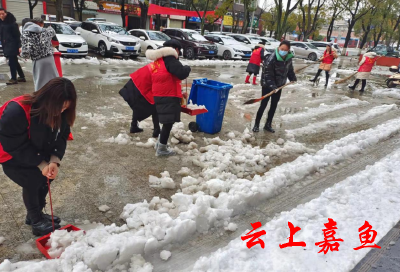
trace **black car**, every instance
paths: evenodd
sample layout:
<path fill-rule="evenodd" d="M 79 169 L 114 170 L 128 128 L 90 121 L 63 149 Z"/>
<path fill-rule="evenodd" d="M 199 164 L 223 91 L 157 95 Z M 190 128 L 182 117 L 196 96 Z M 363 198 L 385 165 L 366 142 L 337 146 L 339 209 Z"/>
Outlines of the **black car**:
<path fill-rule="evenodd" d="M 178 40 L 181 44 L 183 48 L 183 53 L 185 58 L 191 59 L 199 57 L 205 57 L 211 59 L 217 56 L 218 50 L 217 46 L 213 43 L 204 38 L 204 37 L 194 30 L 188 29 L 175 29 L 170 28 L 166 29 L 163 29 L 163 32 L 172 38 Z"/>
<path fill-rule="evenodd" d="M 373 48 L 368 50 L 367 52 L 374 52 L 380 55 L 388 57 L 394 57 L 398 58 L 400 57 L 400 53 L 392 47 L 380 44 Z"/>

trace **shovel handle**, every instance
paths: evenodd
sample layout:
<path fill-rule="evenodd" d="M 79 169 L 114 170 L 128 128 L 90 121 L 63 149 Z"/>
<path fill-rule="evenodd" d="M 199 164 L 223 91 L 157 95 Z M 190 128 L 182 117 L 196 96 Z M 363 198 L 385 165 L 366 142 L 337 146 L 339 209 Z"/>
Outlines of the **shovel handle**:
<path fill-rule="evenodd" d="M 54 216 L 53 212 L 52 199 L 51 195 L 50 182 L 49 178 L 47 178 L 47 182 L 49 193 L 50 202 L 51 212 L 52 220 L 53 232 L 55 231 Z"/>

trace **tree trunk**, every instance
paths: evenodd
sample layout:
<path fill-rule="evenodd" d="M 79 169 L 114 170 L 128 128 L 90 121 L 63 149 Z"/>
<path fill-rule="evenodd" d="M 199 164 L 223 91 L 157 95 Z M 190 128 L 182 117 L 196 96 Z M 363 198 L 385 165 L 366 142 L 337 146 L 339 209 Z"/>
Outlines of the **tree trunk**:
<path fill-rule="evenodd" d="M 125 27 L 126 27 L 125 12 L 125 0 L 121 0 L 121 10 L 122 26 Z"/>
<path fill-rule="evenodd" d="M 342 52 L 342 56 L 345 56 L 347 51 L 347 47 L 351 38 L 351 36 L 352 30 L 355 24 L 355 22 L 354 18 L 352 18 L 349 24 L 349 25 L 345 41 L 344 46 Z"/>
<path fill-rule="evenodd" d="M 56 0 L 55 4 L 56 12 L 56 20 L 59 22 L 63 22 L 63 0 Z"/>
<path fill-rule="evenodd" d="M 148 10 L 148 6 L 143 2 L 139 1 L 139 5 L 141 9 L 141 11 L 140 24 L 142 29 L 146 29 L 146 25 Z"/>

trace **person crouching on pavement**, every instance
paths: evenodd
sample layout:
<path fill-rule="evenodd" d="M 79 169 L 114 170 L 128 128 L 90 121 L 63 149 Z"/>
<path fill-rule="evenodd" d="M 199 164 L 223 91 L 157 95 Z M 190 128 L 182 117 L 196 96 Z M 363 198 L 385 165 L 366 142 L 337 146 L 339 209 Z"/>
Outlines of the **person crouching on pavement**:
<path fill-rule="evenodd" d="M 285 40 L 280 43 L 280 46 L 276 49 L 275 53 L 271 54 L 264 62 L 263 71 L 261 78 L 262 82 L 262 96 L 266 95 L 271 92 L 274 92 L 278 88 L 286 84 L 288 78 L 292 82 L 297 81 L 293 68 L 292 59 L 293 55 L 290 51 L 290 42 Z M 253 128 L 253 132 L 259 132 L 259 125 L 264 112 L 267 106 L 270 96 L 271 98 L 271 104 L 264 130 L 274 133 L 275 131 L 272 127 L 272 122 L 281 94 L 282 90 L 281 90 L 262 100 L 256 116 L 255 124 Z"/>
<path fill-rule="evenodd" d="M 176 154 L 167 144 L 172 127 L 175 122 L 180 122 L 182 92 L 181 87 L 181 80 L 186 79 L 189 75 L 192 69 L 188 66 L 184 66 L 179 60 L 179 53 L 182 47 L 179 41 L 171 39 L 163 44 L 164 47 L 156 50 L 146 50 L 146 57 L 155 61 L 149 65 L 152 76 L 152 91 L 160 123 L 163 125 L 162 127 L 160 136 L 156 146 L 156 156 L 168 156 Z"/>
<path fill-rule="evenodd" d="M 265 58 L 265 51 L 264 49 L 265 45 L 265 41 L 260 41 L 260 43 L 256 45 L 254 50 L 253 51 L 247 67 L 246 71 L 248 74 L 246 77 L 245 83 L 250 84 L 250 78 L 252 74 L 254 74 L 253 81 L 252 85 L 257 85 L 256 80 L 256 78 L 259 72 L 261 63 Z"/>
<path fill-rule="evenodd" d="M 371 52 L 364 54 L 362 59 L 359 64 L 360 66 L 356 75 L 356 80 L 353 85 L 354 86 L 347 86 L 354 91 L 361 79 L 362 83 L 362 86 L 360 90 L 360 92 L 364 92 L 366 85 L 366 80 L 369 79 L 372 70 L 375 63 L 378 58 L 377 54 L 375 52 Z"/>
<path fill-rule="evenodd" d="M 313 82 L 317 82 L 316 81 L 323 69 L 325 71 L 326 77 L 326 81 L 325 86 L 326 88 L 328 86 L 329 78 L 330 77 L 329 73 L 331 69 L 333 61 L 338 57 L 336 52 L 333 48 L 333 45 L 334 44 L 330 43 L 326 46 L 326 50 L 325 50 L 323 55 L 320 59 L 321 63 L 319 67 L 318 71 L 314 78 L 309 81 Z"/>
<path fill-rule="evenodd" d="M 119 93 L 129 105 L 133 111 L 131 125 L 130 129 L 130 133 L 138 133 L 144 131 L 138 126 L 138 122 L 142 121 L 152 115 L 153 126 L 154 125 L 153 137 L 156 138 L 160 135 L 160 128 L 159 121 L 156 109 L 152 92 L 152 75 L 150 71 L 150 64 L 149 64 L 139 69 L 130 75 L 130 80 L 126 84 L 120 91 Z"/>
<path fill-rule="evenodd" d="M 43 213 L 46 203 L 46 197 L 48 193 L 47 180 L 53 181 L 57 176 L 61 161 L 64 156 L 71 127 L 75 120 L 77 95 L 73 84 L 69 79 L 57 77 L 51 80 L 37 92 L 21 96 L 4 103 L 0 110 L 0 163 L 6 176 L 21 187 L 23 200 L 27 211 L 26 224 L 31 225 L 33 234 L 37 236 L 43 236 L 53 231 L 51 216 Z M 55 228 L 60 228 L 61 218 L 54 216 Z"/>

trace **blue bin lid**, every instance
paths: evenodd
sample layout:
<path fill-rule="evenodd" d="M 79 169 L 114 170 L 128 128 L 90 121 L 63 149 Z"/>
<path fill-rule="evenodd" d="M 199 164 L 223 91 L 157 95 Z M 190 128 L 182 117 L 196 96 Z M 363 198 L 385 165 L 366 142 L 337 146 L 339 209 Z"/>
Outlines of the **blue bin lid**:
<path fill-rule="evenodd" d="M 212 80 L 208 80 L 207 78 L 200 78 L 202 79 L 197 79 L 193 80 L 193 81 L 189 98 L 189 101 L 192 100 L 192 103 L 197 104 L 197 95 L 198 87 L 200 86 L 204 86 L 212 89 L 219 90 L 230 90 L 233 86 L 230 84 L 225 83 Z"/>

